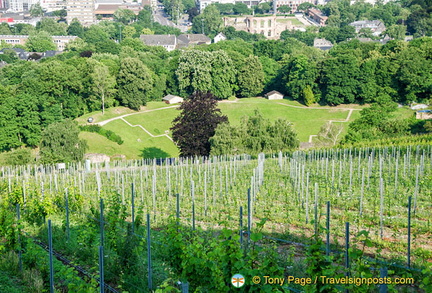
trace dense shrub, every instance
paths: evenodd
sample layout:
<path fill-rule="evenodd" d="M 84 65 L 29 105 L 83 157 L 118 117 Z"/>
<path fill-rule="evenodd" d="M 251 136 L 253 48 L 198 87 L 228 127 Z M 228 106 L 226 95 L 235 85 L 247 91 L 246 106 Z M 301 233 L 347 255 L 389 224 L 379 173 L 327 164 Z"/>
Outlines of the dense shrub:
<path fill-rule="evenodd" d="M 120 145 L 124 142 L 121 137 L 114 132 L 103 128 L 98 125 L 82 125 L 84 126 L 80 126 L 80 130 L 83 131 L 98 133 L 99 134 L 114 142 L 115 142 Z"/>

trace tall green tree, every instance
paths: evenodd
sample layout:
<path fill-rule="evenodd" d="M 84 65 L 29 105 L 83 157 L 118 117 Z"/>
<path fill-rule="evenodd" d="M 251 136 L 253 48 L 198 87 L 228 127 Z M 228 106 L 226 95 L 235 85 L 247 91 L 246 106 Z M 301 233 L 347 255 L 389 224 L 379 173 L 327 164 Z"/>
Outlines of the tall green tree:
<path fill-rule="evenodd" d="M 68 35 L 77 36 L 81 38 L 84 36 L 84 28 L 80 22 L 75 18 L 72 21 L 68 27 L 67 29 L 67 33 Z"/>
<path fill-rule="evenodd" d="M 326 59 L 323 63 L 321 86 L 324 100 L 331 105 L 336 105 L 344 103 L 354 103 L 357 97 L 357 93 L 359 85 L 358 79 L 360 72 L 358 58 L 350 50 L 340 52 L 333 57 Z"/>
<path fill-rule="evenodd" d="M 124 9 L 120 8 L 114 12 L 114 20 L 122 23 L 126 25 L 127 24 L 128 24 L 135 19 L 136 19 L 136 16 L 134 12 L 128 9 Z"/>
<path fill-rule="evenodd" d="M 307 86 L 313 91 L 317 92 L 316 86 L 316 81 L 318 77 L 318 71 L 316 62 L 313 60 L 311 60 L 304 55 L 299 55 L 292 58 L 284 69 L 286 82 L 286 90 L 289 95 L 294 99 L 302 101 L 306 104 L 306 98 L 304 94 L 304 90 Z"/>
<path fill-rule="evenodd" d="M 182 103 L 179 109 L 181 112 L 173 121 L 173 127 L 171 128 L 173 140 L 179 148 L 181 156 L 185 157 L 200 156 L 208 156 L 210 153 L 210 144 L 209 140 L 214 134 L 218 124 L 228 121 L 227 117 L 221 114 L 221 112 L 217 107 L 217 102 L 214 95 L 210 93 L 196 92 L 185 101 Z"/>
<path fill-rule="evenodd" d="M 290 13 L 292 9 L 287 5 L 283 5 L 279 7 L 278 6 L 277 11 L 281 13 L 286 14 Z"/>
<path fill-rule="evenodd" d="M 398 54 L 398 58 L 399 68 L 395 76 L 397 83 L 397 89 L 401 100 L 409 102 L 416 101 L 425 101 L 431 98 L 432 92 L 432 62 L 430 55 L 427 57 L 420 48 L 410 47 Z"/>
<path fill-rule="evenodd" d="M 75 162 L 83 160 L 84 155 L 87 147 L 86 141 L 78 139 L 79 129 L 76 122 L 69 120 L 66 120 L 49 125 L 43 132 L 40 148 L 41 161 L 44 163 Z"/>
<path fill-rule="evenodd" d="M 152 25 L 153 19 L 152 14 L 152 10 L 150 6 L 147 5 L 143 7 L 143 8 L 138 14 L 137 18 L 138 22 L 142 24 L 146 27 L 150 27 Z"/>
<path fill-rule="evenodd" d="M 102 114 L 104 114 L 106 104 L 112 105 L 112 99 L 110 99 L 115 92 L 116 81 L 114 76 L 111 75 L 107 66 L 102 64 L 94 66 L 94 72 L 90 75 L 93 82 L 93 90 L 95 94 L 101 98 L 102 110 Z"/>
<path fill-rule="evenodd" d="M 220 50 L 212 52 L 211 69 L 212 87 L 211 85 L 210 91 L 217 97 L 222 99 L 227 98 L 233 95 L 233 87 L 235 84 L 235 80 L 236 72 L 234 67 L 233 62 L 226 52 Z"/>
<path fill-rule="evenodd" d="M 239 70 L 238 77 L 238 85 L 239 89 L 238 92 L 241 97 L 253 97 L 261 93 L 263 89 L 264 75 L 262 64 L 260 62 L 258 57 L 251 55 L 245 59 L 244 63 Z"/>
<path fill-rule="evenodd" d="M 30 35 L 26 43 L 26 45 L 27 49 L 31 52 L 44 52 L 50 50 L 56 50 L 56 46 L 53 41 L 51 37 L 48 33 L 44 31 L 40 31 L 40 32 Z"/>
<path fill-rule="evenodd" d="M 67 25 L 64 23 L 59 23 L 54 20 L 55 19 L 49 18 L 43 18 L 37 23 L 36 28 L 39 31 L 44 31 L 48 33 L 49 35 L 54 36 L 58 36 L 67 35 L 66 33 Z"/>
<path fill-rule="evenodd" d="M 196 91 L 201 91 L 206 92 L 210 90 L 212 85 L 211 64 L 213 57 L 212 53 L 207 51 L 195 50 L 189 50 L 183 52 L 180 57 L 178 63 L 178 67 L 176 71 L 176 75 L 178 80 L 179 87 L 183 94 L 190 94 Z"/>
<path fill-rule="evenodd" d="M 118 96 L 122 105 L 126 106 L 132 109 L 139 110 L 141 105 L 146 105 L 153 83 L 150 70 L 137 58 L 126 58 L 122 60 L 120 70 L 117 78 L 118 92 Z"/>
<path fill-rule="evenodd" d="M 236 3 L 233 8 L 233 12 L 236 14 L 243 15 L 247 15 L 252 13 L 251 9 L 248 8 L 246 4 L 240 2 L 236 2 Z"/>
<path fill-rule="evenodd" d="M 40 143 L 42 127 L 41 123 L 39 103 L 37 96 L 26 94 L 21 94 L 16 97 L 16 105 L 14 108 L 17 110 L 16 121 L 18 128 L 17 134 L 19 139 L 22 144 L 27 146 L 36 147 Z"/>
<path fill-rule="evenodd" d="M 43 16 L 44 13 L 40 4 L 38 3 L 34 4 L 33 4 L 30 9 L 30 14 L 32 17 L 36 17 Z"/>
<path fill-rule="evenodd" d="M 213 52 L 198 50 L 189 50 L 182 53 L 179 60 L 178 68 L 176 71 L 176 75 L 179 82 L 179 86 L 183 93 L 191 94 L 195 91 L 210 91 L 217 97 L 221 99 L 230 97 L 233 93 L 233 87 L 235 83 L 235 77 L 236 73 L 233 62 L 226 52 L 221 50 L 213 51 Z"/>
<path fill-rule="evenodd" d="M 11 88 L 6 88 L 2 86 L 0 88 L 0 147 L 0 151 L 7 151 L 22 145 L 22 143 L 19 139 L 18 132 L 19 134 L 19 128 L 16 117 L 17 115 L 16 104 L 16 100 L 14 96 Z"/>
<path fill-rule="evenodd" d="M 203 33 L 207 35 L 215 35 L 222 30 L 223 25 L 223 21 L 219 11 L 215 5 L 208 5 L 201 14 L 197 16 L 193 19 L 192 32 L 197 33 Z"/>

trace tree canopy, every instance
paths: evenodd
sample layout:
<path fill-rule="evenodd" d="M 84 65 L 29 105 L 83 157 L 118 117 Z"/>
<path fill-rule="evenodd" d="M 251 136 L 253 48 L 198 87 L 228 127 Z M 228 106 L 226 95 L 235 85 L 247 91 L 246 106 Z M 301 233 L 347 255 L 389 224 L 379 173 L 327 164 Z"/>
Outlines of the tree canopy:
<path fill-rule="evenodd" d="M 291 124 L 287 120 L 279 119 L 272 123 L 267 119 L 266 120 L 257 109 L 252 116 L 243 117 L 242 122 L 237 126 L 233 126 L 226 123 L 220 124 L 216 129 L 215 135 L 210 139 L 211 149 L 211 155 L 239 154 L 251 154 L 256 155 L 262 152 L 268 153 L 282 151 L 289 151 L 298 148 L 299 142 Z"/>
<path fill-rule="evenodd" d="M 173 140 L 177 145 L 179 147 L 181 156 L 185 157 L 200 156 L 208 156 L 210 153 L 210 144 L 209 139 L 214 135 L 216 127 L 221 123 L 228 121 L 227 117 L 221 114 L 221 112 L 217 107 L 217 102 L 214 95 L 210 93 L 198 92 L 193 94 L 186 100 L 182 103 L 179 109 L 182 112 L 173 120 L 173 127 L 171 128 Z"/>
<path fill-rule="evenodd" d="M 79 131 L 77 123 L 70 120 L 65 120 L 63 121 L 54 123 L 50 125 L 43 131 L 40 152 L 42 162 L 46 163 L 73 162 L 79 161 L 83 159 L 85 151 L 87 147 L 86 142 L 78 138 Z"/>

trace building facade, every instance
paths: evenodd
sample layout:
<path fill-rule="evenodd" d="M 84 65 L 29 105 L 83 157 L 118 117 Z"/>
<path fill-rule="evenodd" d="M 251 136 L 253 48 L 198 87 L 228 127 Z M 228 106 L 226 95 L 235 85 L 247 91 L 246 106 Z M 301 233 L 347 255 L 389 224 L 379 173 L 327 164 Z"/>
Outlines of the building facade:
<path fill-rule="evenodd" d="M 66 6 L 67 12 L 67 16 L 66 20 L 69 25 L 73 20 L 73 19 L 77 19 L 82 25 L 87 26 L 94 24 L 96 20 L 95 15 L 95 4 L 94 0 L 67 0 L 67 4 Z"/>
<path fill-rule="evenodd" d="M 309 17 L 321 26 L 325 26 L 326 20 L 327 22 L 328 17 L 323 14 L 321 10 L 315 8 L 311 8 L 307 10 L 307 12 Z"/>
<path fill-rule="evenodd" d="M 13 12 L 17 12 L 28 11 L 30 10 L 32 5 L 37 3 L 40 1 L 38 0 L 8 0 L 10 1 L 6 1 L 6 2 L 8 6 L 7 8 L 9 8 L 8 11 Z"/>
<path fill-rule="evenodd" d="M 358 33 L 359 33 L 361 29 L 369 29 L 371 30 L 373 35 L 375 36 L 379 36 L 380 34 L 386 30 L 386 28 L 384 24 L 379 20 L 363 20 L 361 21 L 356 21 L 349 24 L 349 25 L 354 27 L 357 34 Z"/>
<path fill-rule="evenodd" d="M 160 46 L 164 47 L 168 51 L 174 51 L 172 50 L 188 47 L 204 44 L 211 44 L 211 39 L 206 36 L 202 34 L 182 34 L 178 36 L 172 35 L 141 35 L 140 38 L 143 43 L 148 46 Z"/>
<path fill-rule="evenodd" d="M 234 27 L 237 31 L 245 31 L 250 33 L 261 34 L 270 39 L 279 39 L 282 31 L 295 29 L 291 21 L 283 16 L 270 15 L 263 17 L 248 16 L 230 17 L 224 17 L 224 26 L 230 26 Z"/>
<path fill-rule="evenodd" d="M 0 42 L 3 41 L 14 46 L 17 45 L 24 45 L 27 41 L 29 36 L 27 35 L 0 35 Z M 76 36 L 52 36 L 53 41 L 56 45 L 57 47 L 57 51 L 63 51 L 66 47 L 67 44 L 71 41 L 77 38 Z"/>
<path fill-rule="evenodd" d="M 257 6 L 261 1 L 259 0 L 247 1 L 229 0 L 198 0 L 198 5 L 200 12 L 201 12 L 209 5 L 217 3 L 224 4 L 231 4 L 242 3 L 246 4 L 249 8 L 252 6 Z"/>
<path fill-rule="evenodd" d="M 310 3 L 315 5 L 317 1 L 313 0 L 277 0 L 276 3 L 276 7 L 278 8 L 285 5 L 291 8 L 291 13 L 293 13 L 297 11 L 299 5 L 303 3 Z"/>
<path fill-rule="evenodd" d="M 39 2 L 43 10 L 47 11 L 45 12 L 50 12 L 63 9 L 66 9 L 66 0 L 40 0 Z"/>

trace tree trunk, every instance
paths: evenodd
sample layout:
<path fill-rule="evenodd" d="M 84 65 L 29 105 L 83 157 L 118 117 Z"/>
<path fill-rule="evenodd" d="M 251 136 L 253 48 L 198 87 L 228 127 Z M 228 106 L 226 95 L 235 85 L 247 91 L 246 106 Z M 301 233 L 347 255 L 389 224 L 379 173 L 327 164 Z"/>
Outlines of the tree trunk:
<path fill-rule="evenodd" d="M 104 94 L 102 94 L 102 113 L 104 116 L 104 108 L 105 110 L 104 103 Z"/>

